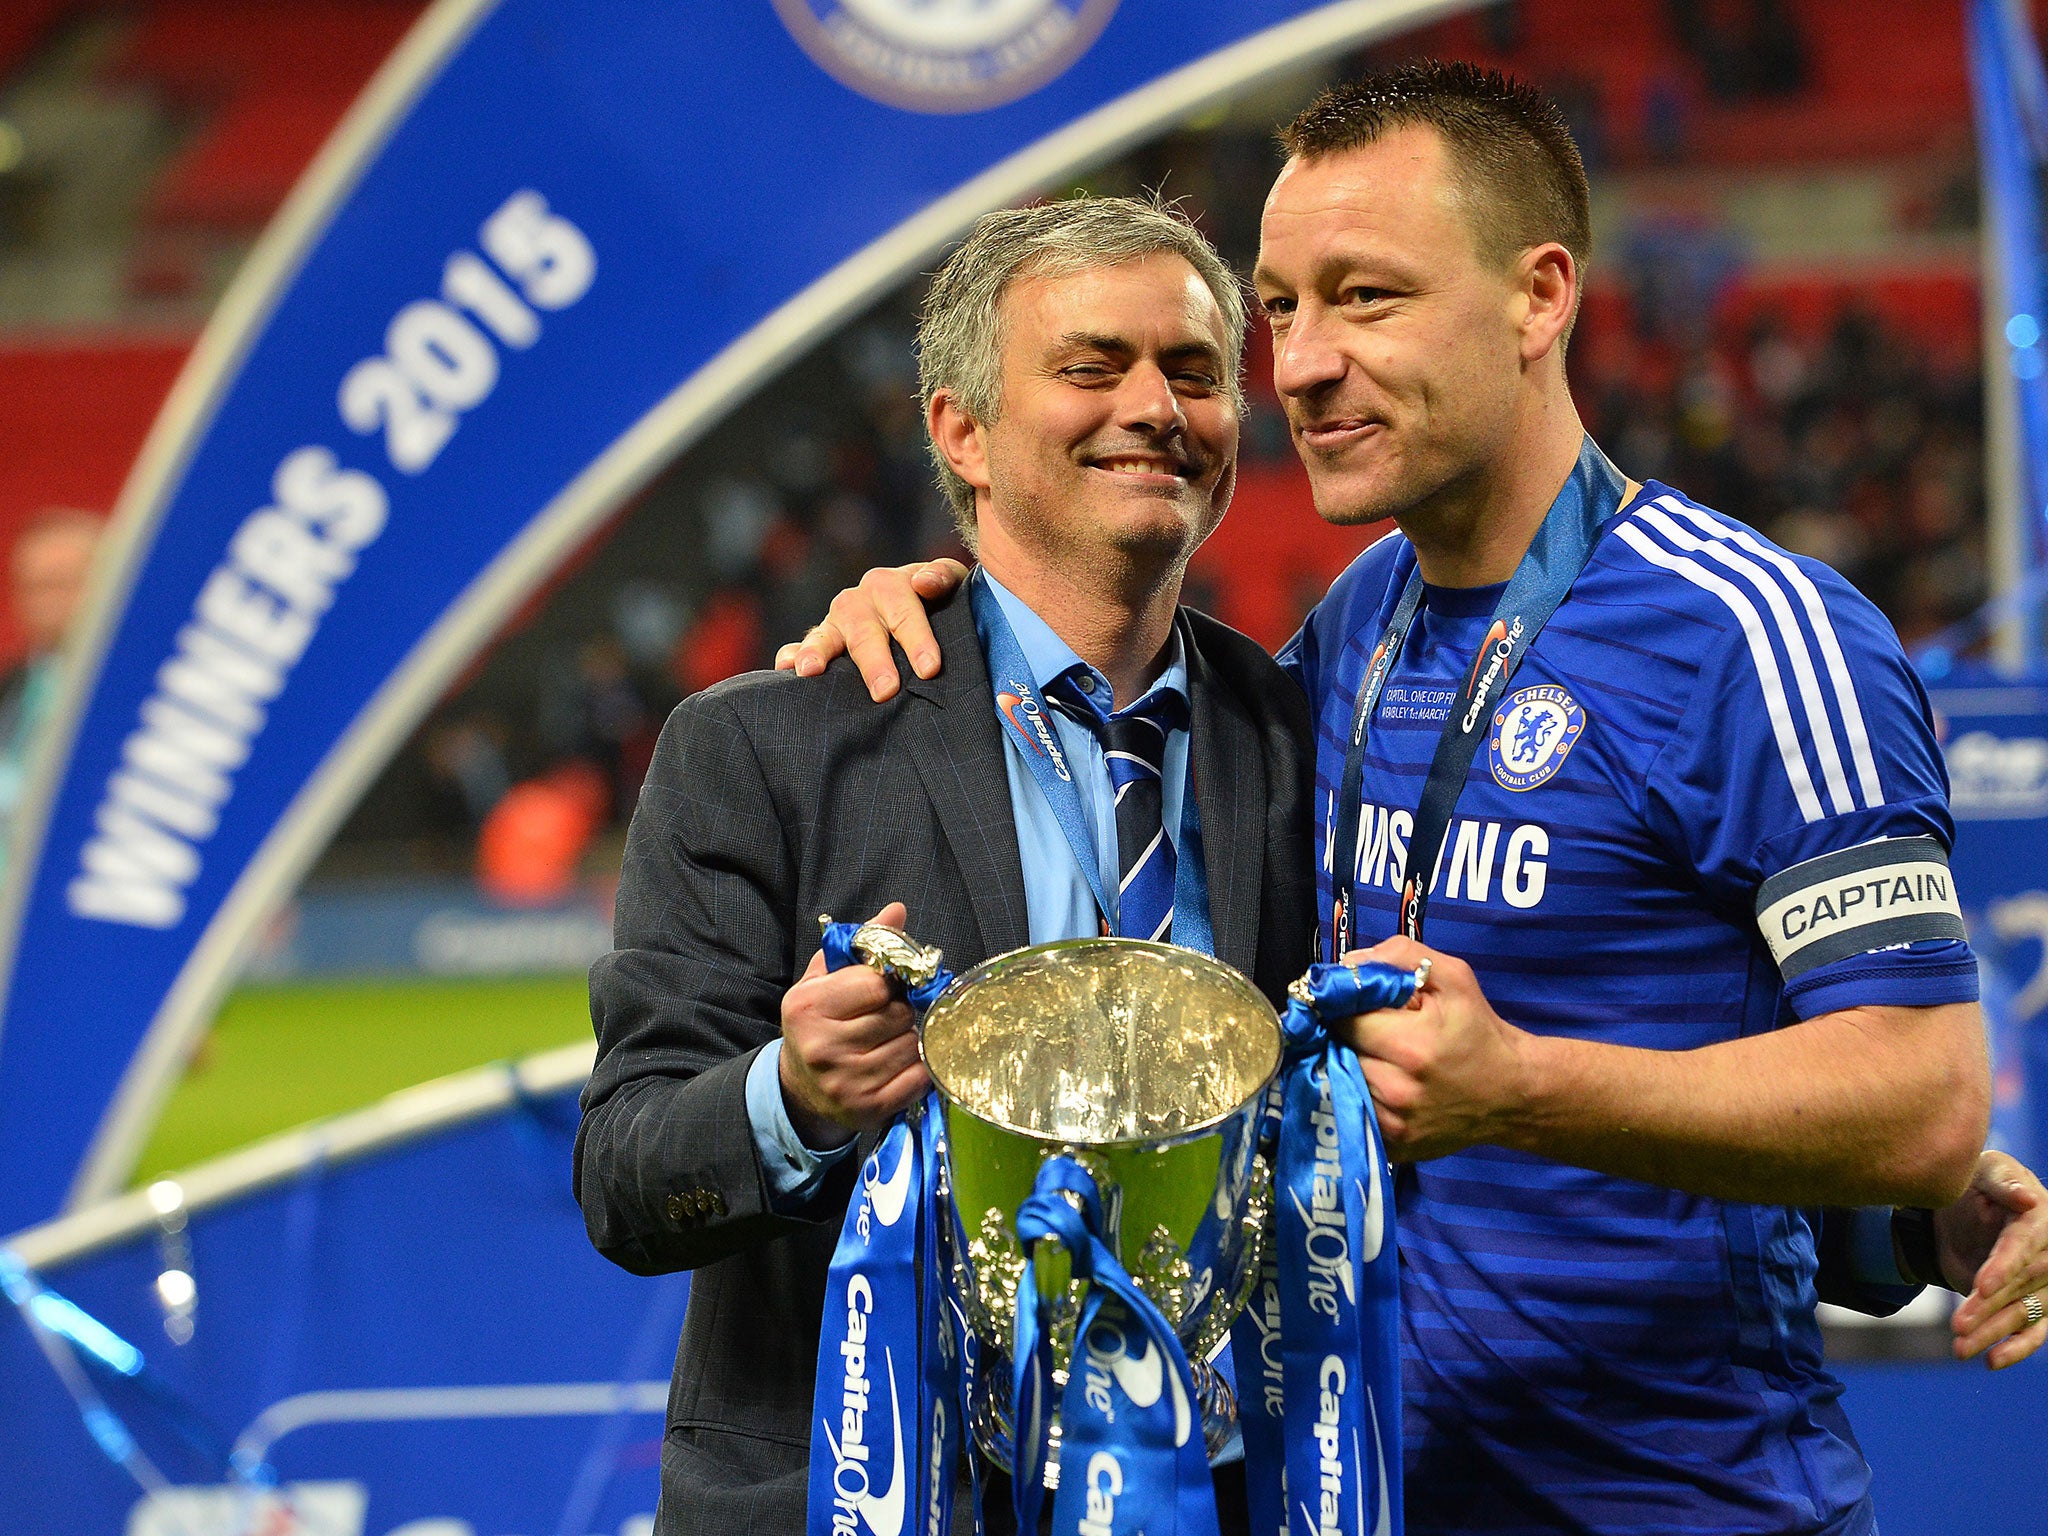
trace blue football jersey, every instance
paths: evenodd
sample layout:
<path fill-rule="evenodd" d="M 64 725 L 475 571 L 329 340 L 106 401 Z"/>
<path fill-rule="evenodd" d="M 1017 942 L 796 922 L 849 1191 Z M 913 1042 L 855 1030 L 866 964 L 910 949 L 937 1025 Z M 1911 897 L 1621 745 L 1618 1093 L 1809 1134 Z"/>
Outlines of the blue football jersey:
<path fill-rule="evenodd" d="M 1976 972 L 1947 881 L 1948 787 L 1925 696 L 1885 618 L 1836 574 L 1653 482 L 1603 528 L 1588 565 L 1507 686 L 1457 804 L 1433 883 L 1423 940 L 1468 961 L 1499 1014 L 1526 1029 L 1652 1049 L 1693 1049 L 1856 1004 L 1927 1005 L 1976 997 Z M 1814 1319 L 1814 1230 L 1802 1211 L 1710 1200 L 1486 1146 L 1398 1171 L 1410 1532 L 1859 1532 L 1869 1527 L 1868 1472 L 1841 1410 Z M 1413 815 L 1449 706 L 1476 654 L 1502 589 L 1429 590 L 1367 737 L 1358 843 L 1360 945 L 1393 934 Z M 1282 656 L 1306 687 L 1316 715 L 1321 915 L 1330 942 L 1333 805 L 1361 674 L 1398 600 L 1403 538 L 1378 542 L 1347 569 Z"/>

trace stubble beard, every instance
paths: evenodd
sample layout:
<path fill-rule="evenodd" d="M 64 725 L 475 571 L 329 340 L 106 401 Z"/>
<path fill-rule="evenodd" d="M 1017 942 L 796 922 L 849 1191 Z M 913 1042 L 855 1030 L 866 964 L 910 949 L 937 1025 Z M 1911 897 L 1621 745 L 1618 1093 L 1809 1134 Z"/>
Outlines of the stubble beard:
<path fill-rule="evenodd" d="M 1309 477 L 1312 499 L 1319 518 L 1337 528 L 1366 526 L 1402 516 L 1433 494 L 1433 487 L 1418 488 L 1402 482 L 1413 477 L 1395 477 L 1391 481 L 1384 475 L 1348 474 L 1332 465 L 1336 473 L 1320 473 L 1312 455 L 1302 452 L 1303 463 Z"/>
<path fill-rule="evenodd" d="M 1382 497 L 1372 497 L 1361 500 L 1341 500 L 1322 490 L 1311 476 L 1312 499 L 1318 516 L 1326 523 L 1338 527 L 1359 527 L 1381 522 L 1398 515 L 1399 506 L 1382 505 L 1390 499 Z"/>
<path fill-rule="evenodd" d="M 1012 500 L 1007 509 L 1013 539 L 1036 551 L 1046 570 L 1136 599 L 1157 590 L 1164 583 L 1178 581 L 1199 541 L 1185 528 L 1147 519 L 1135 526 L 1107 520 L 1093 526 L 1046 514 L 1043 497 L 1034 495 Z"/>
<path fill-rule="evenodd" d="M 1460 454 L 1431 455 L 1420 465 L 1403 458 L 1385 463 L 1382 473 L 1347 476 L 1341 472 L 1321 478 L 1310 456 L 1302 454 L 1317 514 L 1324 522 L 1336 527 L 1363 527 L 1393 520 L 1409 531 L 1442 521 L 1447 500 L 1456 501 L 1459 487 L 1469 484 L 1479 470 L 1478 462 L 1463 462 Z"/>

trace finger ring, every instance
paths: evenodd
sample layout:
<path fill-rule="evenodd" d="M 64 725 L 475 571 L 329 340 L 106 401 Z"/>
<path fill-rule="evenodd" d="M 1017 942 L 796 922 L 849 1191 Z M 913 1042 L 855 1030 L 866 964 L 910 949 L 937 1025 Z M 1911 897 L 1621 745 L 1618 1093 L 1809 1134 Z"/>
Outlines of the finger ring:
<path fill-rule="evenodd" d="M 2022 1299 L 2028 1326 L 2032 1327 L 2041 1324 L 2048 1313 L 2044 1313 L 2044 1306 L 2038 1293 L 2029 1293 Z"/>

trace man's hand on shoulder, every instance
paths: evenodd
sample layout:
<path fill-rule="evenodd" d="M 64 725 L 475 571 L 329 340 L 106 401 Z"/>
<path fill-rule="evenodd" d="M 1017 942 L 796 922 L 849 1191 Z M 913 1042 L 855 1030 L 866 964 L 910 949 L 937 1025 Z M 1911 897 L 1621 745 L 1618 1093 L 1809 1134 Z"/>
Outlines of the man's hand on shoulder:
<path fill-rule="evenodd" d="M 784 1104 L 801 1139 L 816 1152 L 836 1148 L 859 1132 L 880 1128 L 924 1094 L 931 1084 L 921 1060 L 913 1013 L 888 980 L 865 966 L 848 966 L 828 975 L 822 951 L 814 955 L 803 976 L 784 995 L 781 1011 L 783 1039 L 779 1071 Z M 903 903 L 889 903 L 873 921 L 901 929 L 908 915 Z"/>
<path fill-rule="evenodd" d="M 842 590 L 830 605 L 828 617 L 808 632 L 802 641 L 783 645 L 776 655 L 777 670 L 794 670 L 802 677 L 816 677 L 836 657 L 848 654 L 860 671 L 875 702 L 885 702 L 896 694 L 900 682 L 891 651 L 892 638 L 903 648 L 919 678 L 936 677 L 943 660 L 926 615 L 926 606 L 949 595 L 967 579 L 967 568 L 953 559 L 941 559 L 869 570 L 857 586 Z"/>
<path fill-rule="evenodd" d="M 1486 999 L 1469 964 L 1403 936 L 1343 956 L 1346 962 L 1371 959 L 1411 970 L 1427 958 L 1431 967 L 1427 985 L 1406 1008 L 1362 1015 L 1340 1023 L 1334 1032 L 1356 1051 L 1377 1109 L 1382 1135 L 1391 1160 L 1407 1163 L 1442 1156 L 1479 1143 L 1505 1141 L 1526 1074 L 1526 1033 L 1502 1020 Z"/>

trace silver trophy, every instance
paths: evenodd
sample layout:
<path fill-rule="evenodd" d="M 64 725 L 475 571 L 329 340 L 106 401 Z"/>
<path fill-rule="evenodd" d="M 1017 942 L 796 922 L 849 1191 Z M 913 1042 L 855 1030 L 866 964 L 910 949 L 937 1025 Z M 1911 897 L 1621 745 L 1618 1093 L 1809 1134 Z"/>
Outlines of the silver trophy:
<path fill-rule="evenodd" d="M 1104 1240 L 1175 1330 L 1193 1367 L 1208 1445 L 1219 1449 L 1236 1417 L 1229 1389 L 1209 1365 L 1257 1279 L 1272 1188 L 1256 1135 L 1265 1092 L 1281 1061 L 1281 1029 L 1273 1007 L 1237 970 L 1199 953 L 1165 944 L 1107 937 L 1039 945 L 997 957 L 958 977 L 929 1010 L 921 1027 L 922 1054 L 944 1104 L 942 1195 L 953 1216 L 946 1256 L 979 1351 L 969 1411 L 979 1446 L 1000 1466 L 1013 1466 L 1010 1414 L 1014 1319 L 1025 1259 L 1012 1222 L 1045 1158 L 1068 1155 L 1090 1171 L 1103 1198 Z M 1085 1283 L 1070 1279 L 1066 1253 L 1048 1239 L 1038 1244 L 1034 1273 L 1050 1308 L 1055 1384 L 1066 1382 Z M 895 933 L 888 944 L 929 977 L 936 953 L 905 954 Z M 1057 1478 L 1057 1427 L 1046 1482 Z"/>

